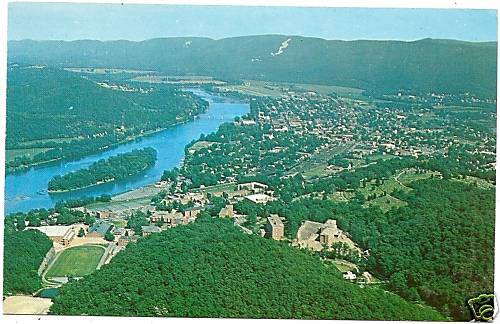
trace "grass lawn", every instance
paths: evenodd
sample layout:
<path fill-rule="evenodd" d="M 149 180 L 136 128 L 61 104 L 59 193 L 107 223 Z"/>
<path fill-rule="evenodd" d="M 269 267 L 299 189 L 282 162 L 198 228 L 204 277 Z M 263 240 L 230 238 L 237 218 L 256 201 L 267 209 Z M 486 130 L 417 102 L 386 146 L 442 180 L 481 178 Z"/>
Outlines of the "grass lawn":
<path fill-rule="evenodd" d="M 216 142 L 202 141 L 198 141 L 189 148 L 189 150 L 192 150 L 197 151 L 204 148 L 208 148 Z"/>
<path fill-rule="evenodd" d="M 127 221 L 123 220 L 113 220 L 110 222 L 116 226 L 114 227 L 125 227 L 127 223 Z"/>
<path fill-rule="evenodd" d="M 398 199 L 389 195 L 387 195 L 382 197 L 378 197 L 366 203 L 366 205 L 371 206 L 379 206 L 384 213 L 393 208 L 398 208 L 404 206 L 406 206 L 408 203 L 404 201 Z"/>
<path fill-rule="evenodd" d="M 353 198 L 354 198 L 355 194 L 356 193 L 350 192 L 346 192 L 338 191 L 327 197 L 330 199 L 336 202 L 344 202 L 348 201 Z"/>
<path fill-rule="evenodd" d="M 389 179 L 390 180 L 385 180 L 384 183 L 378 186 L 375 185 L 376 181 L 372 181 L 367 184 L 365 188 L 359 188 L 358 191 L 362 193 L 366 198 L 375 193 L 378 197 L 385 192 L 389 194 L 396 190 L 410 191 L 410 188 L 403 186 L 393 178 Z"/>
<path fill-rule="evenodd" d="M 328 166 L 325 162 L 325 164 L 321 164 L 317 166 L 305 171 L 302 175 L 306 178 L 323 177 L 324 177 L 329 175 L 333 173 L 333 172 L 327 169 L 327 165 Z"/>
<path fill-rule="evenodd" d="M 453 179 L 453 181 L 455 181 L 467 183 L 473 183 L 477 184 L 478 187 L 482 189 L 490 189 L 495 187 L 495 185 L 494 184 L 487 181 L 487 180 L 471 176 L 466 176 L 466 178 L 464 179 Z"/>
<path fill-rule="evenodd" d="M 45 277 L 55 277 L 72 276 L 79 277 L 87 275 L 94 272 L 104 252 L 104 248 L 95 246 L 79 246 L 73 248 L 67 249 L 62 252 L 48 271 Z"/>
<path fill-rule="evenodd" d="M 351 262 L 346 262 L 337 260 L 333 262 L 337 268 L 340 272 L 354 271 L 357 269 L 355 265 L 350 263 Z"/>
<path fill-rule="evenodd" d="M 423 173 L 418 174 L 414 169 L 409 169 L 402 173 L 399 178 L 400 182 L 406 185 L 414 181 L 431 178 L 433 176 L 431 175 L 438 176 L 440 175 L 440 173 L 435 171 L 427 171 Z"/>
<path fill-rule="evenodd" d="M 8 162 L 13 161 L 16 157 L 20 157 L 24 156 L 28 157 L 32 157 L 39 153 L 41 153 L 49 150 L 52 148 L 27 148 L 25 149 L 12 149 L 6 150 L 6 162 Z"/>

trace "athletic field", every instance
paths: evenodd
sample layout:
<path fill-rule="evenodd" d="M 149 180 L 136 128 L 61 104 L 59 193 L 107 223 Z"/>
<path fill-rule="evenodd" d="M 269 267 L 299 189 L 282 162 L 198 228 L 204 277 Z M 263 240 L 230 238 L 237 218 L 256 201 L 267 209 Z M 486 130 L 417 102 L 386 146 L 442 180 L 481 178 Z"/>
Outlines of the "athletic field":
<path fill-rule="evenodd" d="M 68 276 L 81 277 L 92 273 L 96 268 L 105 250 L 103 247 L 95 246 L 85 245 L 83 246 L 79 246 L 62 251 L 48 271 L 45 277 L 61 277 Z"/>

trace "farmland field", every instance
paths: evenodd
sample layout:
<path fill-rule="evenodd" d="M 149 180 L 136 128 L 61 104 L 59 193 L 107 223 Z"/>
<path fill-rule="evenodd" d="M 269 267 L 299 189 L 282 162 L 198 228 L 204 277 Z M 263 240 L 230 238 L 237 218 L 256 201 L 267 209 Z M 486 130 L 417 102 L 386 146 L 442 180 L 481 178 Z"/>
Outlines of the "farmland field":
<path fill-rule="evenodd" d="M 49 270 L 46 275 L 48 277 L 57 277 L 72 276 L 79 277 L 87 275 L 94 272 L 104 252 L 104 248 L 99 246 L 89 245 L 85 246 L 79 246 L 62 251 L 61 253 Z"/>
<path fill-rule="evenodd" d="M 21 157 L 25 156 L 27 157 L 31 157 L 39 153 L 41 153 L 50 150 L 50 148 L 24 148 L 22 149 L 10 149 L 6 150 L 6 160 L 7 162 L 12 161 L 17 157 Z"/>

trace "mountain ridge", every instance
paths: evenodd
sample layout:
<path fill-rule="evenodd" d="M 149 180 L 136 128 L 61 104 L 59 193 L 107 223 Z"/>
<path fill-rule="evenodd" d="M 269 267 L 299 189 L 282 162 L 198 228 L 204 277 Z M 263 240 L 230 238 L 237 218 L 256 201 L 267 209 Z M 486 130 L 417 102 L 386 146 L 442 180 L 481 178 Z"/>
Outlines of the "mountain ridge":
<path fill-rule="evenodd" d="M 131 68 L 141 70 L 155 70 L 166 74 L 183 75 L 207 75 L 226 80 L 250 79 L 279 82 L 310 83 L 345 86 L 394 92 L 400 89 L 454 93 L 463 92 L 492 95 L 496 94 L 496 81 L 497 53 L 496 42 L 468 42 L 453 40 L 422 39 L 412 42 L 367 40 L 346 41 L 297 36 L 277 35 L 261 35 L 224 38 L 217 40 L 201 37 L 154 38 L 142 41 L 103 41 L 89 40 L 67 41 L 8 41 L 8 62 L 52 65 L 62 67 Z M 285 41 L 287 45 L 278 53 Z"/>

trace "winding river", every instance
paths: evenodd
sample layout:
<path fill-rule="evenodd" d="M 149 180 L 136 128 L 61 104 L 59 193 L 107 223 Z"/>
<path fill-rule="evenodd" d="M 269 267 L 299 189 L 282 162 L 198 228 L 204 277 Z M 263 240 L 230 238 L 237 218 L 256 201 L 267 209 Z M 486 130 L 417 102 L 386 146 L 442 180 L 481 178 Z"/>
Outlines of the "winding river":
<path fill-rule="evenodd" d="M 105 194 L 114 195 L 138 188 L 158 181 L 164 170 L 173 168 L 180 165 L 184 156 L 184 149 L 187 144 L 199 138 L 201 134 L 208 134 L 217 130 L 222 123 L 232 121 L 235 117 L 244 115 L 249 112 L 249 104 L 230 102 L 224 99 L 196 89 L 192 91 L 210 103 L 207 111 L 194 120 L 136 140 L 79 160 L 37 167 L 21 172 L 7 175 L 5 179 L 5 215 L 15 212 L 25 212 L 35 208 L 50 208 L 58 201 Z M 104 159 L 117 154 L 126 152 L 145 147 L 153 147 L 158 151 L 156 165 L 145 173 L 122 181 L 104 184 L 80 190 L 57 194 L 48 194 L 46 188 L 50 179 L 56 175 L 62 175 L 88 166 L 99 159 Z"/>

